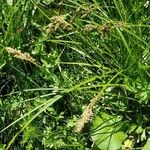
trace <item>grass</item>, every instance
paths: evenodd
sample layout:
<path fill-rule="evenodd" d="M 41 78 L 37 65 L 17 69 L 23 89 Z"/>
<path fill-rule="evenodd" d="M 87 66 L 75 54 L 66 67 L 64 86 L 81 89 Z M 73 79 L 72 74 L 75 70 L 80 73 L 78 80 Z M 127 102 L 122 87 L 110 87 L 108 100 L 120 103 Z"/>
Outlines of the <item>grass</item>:
<path fill-rule="evenodd" d="M 149 10 L 149 1 L 142 2 L 133 0 L 127 3 L 122 0 L 89 1 L 73 0 L 60 1 L 54 0 L 49 1 L 45 0 L 41 1 L 30 0 L 25 2 L 21 0 L 10 2 L 2 0 L 0 7 L 0 82 L 0 149 L 41 149 L 83 149 L 90 148 L 94 150 L 100 149 L 104 150 L 131 149 L 143 149 L 147 147 L 149 139 L 150 127 L 150 121 L 149 117 L 150 109 L 150 60 L 149 31 L 150 27 Z"/>

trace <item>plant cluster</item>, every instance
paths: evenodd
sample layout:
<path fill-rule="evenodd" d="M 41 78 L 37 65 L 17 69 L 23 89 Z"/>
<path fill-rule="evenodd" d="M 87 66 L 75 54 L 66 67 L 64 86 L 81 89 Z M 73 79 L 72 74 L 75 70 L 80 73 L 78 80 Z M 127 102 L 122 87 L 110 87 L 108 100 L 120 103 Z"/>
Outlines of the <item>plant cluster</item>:
<path fill-rule="evenodd" d="M 1 0 L 0 7 L 0 94 L 0 149 L 4 150 L 12 149 L 43 150 L 41 149 L 64 150 L 82 150 L 86 149 L 97 150 L 117 150 L 122 149 L 127 150 L 136 149 L 149 150 L 150 144 L 150 35 L 150 0 L 143 1 L 135 0 L 126 1 L 122 0 L 52 0 L 30 0 L 26 1 L 20 0 Z"/>

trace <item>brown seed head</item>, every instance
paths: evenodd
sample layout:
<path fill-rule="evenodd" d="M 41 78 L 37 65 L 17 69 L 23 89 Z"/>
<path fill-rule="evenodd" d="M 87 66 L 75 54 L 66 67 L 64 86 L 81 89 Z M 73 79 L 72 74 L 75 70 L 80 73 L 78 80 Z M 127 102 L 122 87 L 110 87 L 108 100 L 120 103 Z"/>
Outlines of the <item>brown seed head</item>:
<path fill-rule="evenodd" d="M 31 57 L 29 53 L 23 53 L 19 50 L 9 47 L 6 47 L 6 51 L 11 54 L 15 56 L 14 57 L 24 60 L 26 60 L 36 65 L 37 65 L 37 64 L 34 58 L 32 56 Z"/>

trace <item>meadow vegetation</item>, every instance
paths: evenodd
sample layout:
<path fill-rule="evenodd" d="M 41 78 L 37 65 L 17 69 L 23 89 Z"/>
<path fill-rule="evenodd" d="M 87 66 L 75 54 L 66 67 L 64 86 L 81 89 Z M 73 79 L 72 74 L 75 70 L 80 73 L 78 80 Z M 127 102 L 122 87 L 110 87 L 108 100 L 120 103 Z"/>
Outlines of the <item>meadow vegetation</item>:
<path fill-rule="evenodd" d="M 150 0 L 144 0 L 84 0 L 1 0 L 0 5 L 0 150 L 16 149 L 37 150 L 83 150 L 87 149 L 96 150 L 129 150 L 134 149 L 149 150 L 150 144 Z"/>

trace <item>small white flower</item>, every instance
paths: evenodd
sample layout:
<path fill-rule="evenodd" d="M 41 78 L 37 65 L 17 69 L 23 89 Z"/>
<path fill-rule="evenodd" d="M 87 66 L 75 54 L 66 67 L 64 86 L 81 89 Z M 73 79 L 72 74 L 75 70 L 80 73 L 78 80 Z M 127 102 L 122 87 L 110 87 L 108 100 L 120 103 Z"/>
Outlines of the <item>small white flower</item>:
<path fill-rule="evenodd" d="M 145 8 L 148 8 L 150 1 L 149 0 L 147 1 L 146 2 L 144 5 Z"/>

